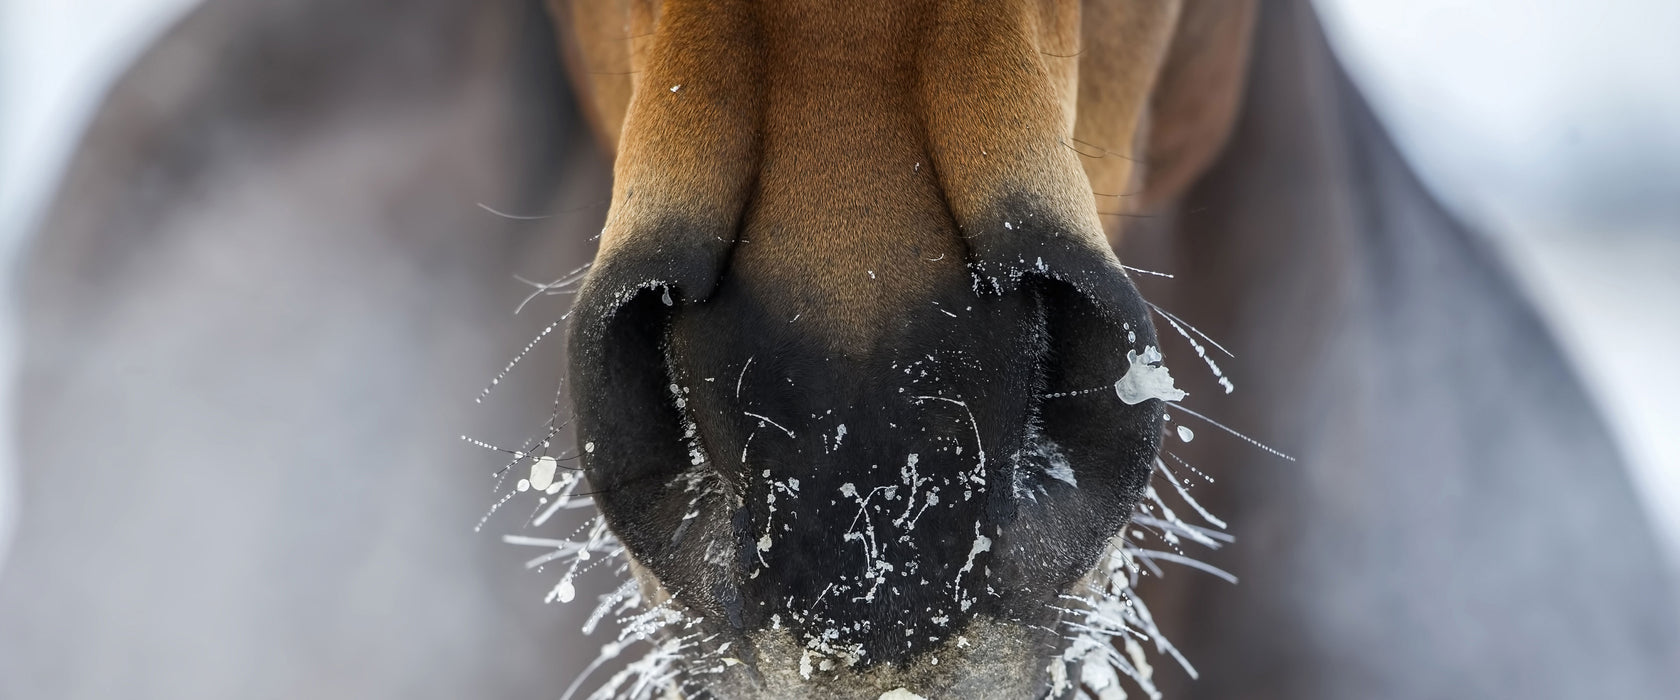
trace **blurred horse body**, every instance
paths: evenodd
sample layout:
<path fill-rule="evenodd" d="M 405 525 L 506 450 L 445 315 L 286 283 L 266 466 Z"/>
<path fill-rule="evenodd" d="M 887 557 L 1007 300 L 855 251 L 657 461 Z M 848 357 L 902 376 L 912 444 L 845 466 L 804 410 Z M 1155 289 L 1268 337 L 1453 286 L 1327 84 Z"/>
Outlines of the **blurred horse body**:
<path fill-rule="evenodd" d="M 523 697 L 553 695 L 595 652 L 575 631 L 581 611 L 542 607 L 547 581 L 520 569 L 518 555 L 471 531 L 493 495 L 455 435 L 469 431 L 513 443 L 541 424 L 559 357 L 535 361 L 478 415 L 469 399 L 508 355 L 555 316 L 513 316 L 518 274 L 538 280 L 588 262 L 609 191 L 608 171 L 563 83 L 545 17 L 531 4 L 305 0 L 285 3 L 210 2 L 173 31 L 123 79 L 96 120 L 22 269 L 23 365 L 17 405 L 23 514 L 10 560 L 0 572 L 0 697 Z M 1542 325 L 1485 248 L 1441 209 L 1410 173 L 1328 51 L 1306 2 L 1278 2 L 1260 10 L 1244 103 L 1228 146 L 1191 191 L 1128 229 L 1122 260 L 1177 277 L 1139 283 L 1146 295 L 1237 351 L 1223 366 L 1240 386 L 1228 399 L 1190 404 L 1299 458 L 1284 464 L 1211 430 L 1170 450 L 1220 480 L 1205 502 L 1228 520 L 1239 542 L 1211 560 L 1243 577 L 1238 586 L 1182 574 L 1144 594 L 1202 676 L 1169 689 L 1169 697 L 1666 697 L 1680 684 L 1673 588 L 1612 441 Z M 1224 393 L 1190 364 L 1190 349 L 1162 340 L 1192 401 Z M 528 222 L 486 214 L 476 203 L 553 217 Z"/>

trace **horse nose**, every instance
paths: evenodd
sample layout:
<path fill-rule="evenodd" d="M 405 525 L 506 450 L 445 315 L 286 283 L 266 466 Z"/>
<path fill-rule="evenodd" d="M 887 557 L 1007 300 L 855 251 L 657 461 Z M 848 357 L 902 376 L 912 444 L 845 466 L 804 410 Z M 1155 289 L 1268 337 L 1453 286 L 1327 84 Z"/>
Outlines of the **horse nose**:
<path fill-rule="evenodd" d="M 1160 404 L 1138 373 L 1165 372 L 1148 364 L 1154 337 L 1141 300 L 1109 252 L 1086 249 L 1052 233 L 1053 215 L 1003 204 L 995 230 L 978 231 L 948 259 L 922 254 L 916 280 L 889 280 L 868 260 L 830 261 L 896 301 L 857 310 L 820 305 L 821 291 L 791 289 L 738 242 L 723 273 L 697 299 L 677 280 L 660 280 L 659 258 L 606 259 L 581 292 L 572 327 L 572 381 L 585 466 L 608 522 L 645 569 L 677 600 L 743 635 L 775 631 L 793 645 L 847 665 L 893 662 L 952 643 L 975 619 L 1040 620 L 1106 548 L 1143 490 L 1160 436 Z"/>
<path fill-rule="evenodd" d="M 1102 235 L 1077 157 L 1053 137 L 1064 126 L 1058 100 L 1030 71 L 991 71 L 981 93 L 962 81 L 921 81 L 919 73 L 988 75 L 959 37 L 937 37 L 914 52 L 880 54 L 887 71 L 830 72 L 836 61 L 795 62 L 811 71 L 794 76 L 751 55 L 713 59 L 748 73 L 693 69 L 693 55 L 653 56 L 641 84 L 671 86 L 635 94 L 615 170 L 615 197 L 595 268 L 579 293 L 570 326 L 570 372 L 583 465 L 603 514 L 645 575 L 641 577 L 768 662 L 753 664 L 763 673 L 890 665 L 924 653 L 953 659 L 981 627 L 1001 622 L 1020 640 L 1048 626 L 1057 598 L 1090 570 L 1140 498 L 1160 440 L 1162 383 L 1146 308 Z M 752 36 L 723 42 L 707 34 L 655 46 L 716 53 L 754 45 Z M 1032 675 L 1042 668 L 1037 651 L 1013 656 Z M 680 34 L 715 18 L 707 16 L 669 25 Z M 880 36 L 882 51 L 905 44 Z"/>

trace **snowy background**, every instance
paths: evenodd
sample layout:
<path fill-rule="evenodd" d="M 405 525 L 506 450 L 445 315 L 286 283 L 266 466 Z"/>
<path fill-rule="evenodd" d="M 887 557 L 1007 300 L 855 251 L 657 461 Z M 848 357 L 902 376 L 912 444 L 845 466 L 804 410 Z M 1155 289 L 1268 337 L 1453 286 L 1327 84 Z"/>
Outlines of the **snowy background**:
<path fill-rule="evenodd" d="M 1546 313 L 1583 372 L 1626 448 L 1649 507 L 1680 554 L 1680 370 L 1673 357 L 1680 344 L 1680 39 L 1680 3 L 1672 0 L 1583 0 L 1536 3 L 1529 0 L 1319 0 L 1332 40 L 1412 162 L 1434 189 L 1460 215 L 1492 237 Z M 0 281 L 8 290 L 17 252 L 104 92 L 128 62 L 193 4 L 195 0 L 0 0 Z M 0 434 L 0 569 L 10 523 L 17 510 L 8 435 Z M 14 346 L 9 305 L 0 315 L 0 391 L 9 397 Z M 0 425 L 11 425 L 16 406 L 0 401 Z"/>

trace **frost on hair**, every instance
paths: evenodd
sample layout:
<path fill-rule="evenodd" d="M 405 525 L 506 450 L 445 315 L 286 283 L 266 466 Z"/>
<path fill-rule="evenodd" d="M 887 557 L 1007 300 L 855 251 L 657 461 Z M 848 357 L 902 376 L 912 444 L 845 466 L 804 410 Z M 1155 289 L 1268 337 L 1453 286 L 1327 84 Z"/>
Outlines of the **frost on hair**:
<path fill-rule="evenodd" d="M 473 445 L 505 456 L 493 475 L 497 496 L 478 527 L 510 503 L 530 502 L 528 513 L 503 542 L 539 551 L 525 565 L 554 579 L 545 602 L 574 604 L 581 596 L 593 606 L 580 632 L 605 637 L 594 660 L 562 690 L 561 697 L 652 699 L 676 692 L 703 697 L 713 682 L 743 663 L 730 641 L 705 629 L 704 618 L 658 589 L 650 590 L 631 577 L 631 557 L 597 511 L 569 533 L 550 534 L 558 511 L 594 509 L 576 460 L 596 447 L 588 441 L 569 451 L 560 448 L 571 419 L 563 415 L 563 383 L 557 390 L 551 414 L 536 435 L 513 449 L 462 436 Z M 1165 448 L 1154 461 L 1150 483 L 1123 530 L 1113 537 L 1093 568 L 1053 604 L 1060 647 L 1046 665 L 1050 695 L 1107 699 L 1125 697 L 1128 687 L 1156 699 L 1155 665 L 1168 658 L 1194 678 L 1197 669 L 1165 636 L 1136 590 L 1143 577 L 1165 575 L 1171 563 L 1236 583 L 1235 576 L 1200 561 L 1197 556 L 1235 541 L 1223 522 L 1194 498 L 1195 487 L 1214 480 Z M 857 506 L 845 540 L 857 549 L 836 556 L 859 556 L 863 572 L 843 590 L 823 593 L 870 599 L 887 577 L 880 552 L 902 531 L 913 530 L 923 514 L 962 494 L 927 488 L 928 475 L 919 469 L 917 454 L 909 454 L 895 468 L 904 483 L 863 489 L 847 483 L 832 497 Z M 1109 391 L 1128 404 L 1161 399 L 1169 413 L 1202 420 L 1273 455 L 1284 455 L 1177 403 L 1186 395 L 1175 386 L 1158 347 L 1127 351 L 1127 370 L 1110 384 L 1045 396 L 1052 399 Z M 1010 491 L 1017 499 L 1034 500 L 1046 494 L 1045 484 L 1080 485 L 1067 459 L 1052 441 L 1030 439 L 1016 454 L 988 457 L 977 432 L 974 436 L 974 471 L 962 477 L 983 485 L 989 459 L 1013 463 Z M 686 417 L 682 430 L 690 459 L 675 478 L 690 499 L 685 523 L 725 496 Z M 860 651 L 832 634 L 808 634 L 797 670 L 803 678 L 856 663 Z M 993 538 L 977 524 L 964 540 L 968 563 L 946 587 L 952 609 L 966 609 L 974 592 L 960 580 L 984 574 L 975 559 L 995 547 Z M 798 517 L 781 511 L 778 497 L 797 498 L 803 485 L 796 479 L 782 479 L 768 489 L 769 518 L 754 542 L 760 567 L 776 545 L 774 517 Z M 1184 321 L 1150 305 L 1196 349 L 1227 393 L 1232 385 L 1198 342 L 1226 351 Z M 960 399 L 919 394 L 908 399 L 945 408 L 957 420 L 974 424 L 973 414 Z M 777 626 L 803 618 L 810 629 L 824 628 L 811 610 L 789 607 L 770 617 Z M 516 363 L 567 319 L 564 315 L 545 328 L 491 383 L 499 384 Z M 536 285 L 539 294 L 557 294 L 581 279 L 575 270 L 551 285 Z M 838 449 L 849 437 L 843 422 L 822 437 L 823 445 Z M 767 432 L 788 434 L 792 431 L 767 415 L 748 414 Z M 750 357 L 737 375 L 700 380 L 726 382 L 737 389 L 754 361 Z M 1188 443 L 1196 434 L 1180 421 L 1171 426 L 1179 441 Z M 679 379 L 668 389 L 680 409 L 688 392 Z M 604 595 L 580 596 L 579 592 L 608 590 Z"/>

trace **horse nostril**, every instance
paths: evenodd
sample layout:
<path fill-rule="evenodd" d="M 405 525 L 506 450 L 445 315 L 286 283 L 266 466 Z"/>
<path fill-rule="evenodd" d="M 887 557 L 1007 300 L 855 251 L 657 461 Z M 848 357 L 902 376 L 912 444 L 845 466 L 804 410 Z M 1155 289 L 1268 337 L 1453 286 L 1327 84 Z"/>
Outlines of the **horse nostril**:
<path fill-rule="evenodd" d="M 1000 257 L 998 241 L 965 259 L 930 267 L 893 306 L 849 311 L 889 318 L 841 318 L 841 310 L 803 316 L 797 301 L 750 264 L 733 264 L 702 301 L 686 298 L 682 286 L 605 264 L 580 295 L 572 335 L 572 373 L 585 466 L 608 522 L 647 571 L 678 600 L 741 635 L 782 634 L 840 664 L 890 663 L 952 641 L 975 618 L 1039 621 L 1107 547 L 1141 493 L 1160 440 L 1159 401 L 1122 401 L 1112 387 L 1154 340 L 1141 301 L 1109 254 L 1066 245 L 1065 241 Z"/>

